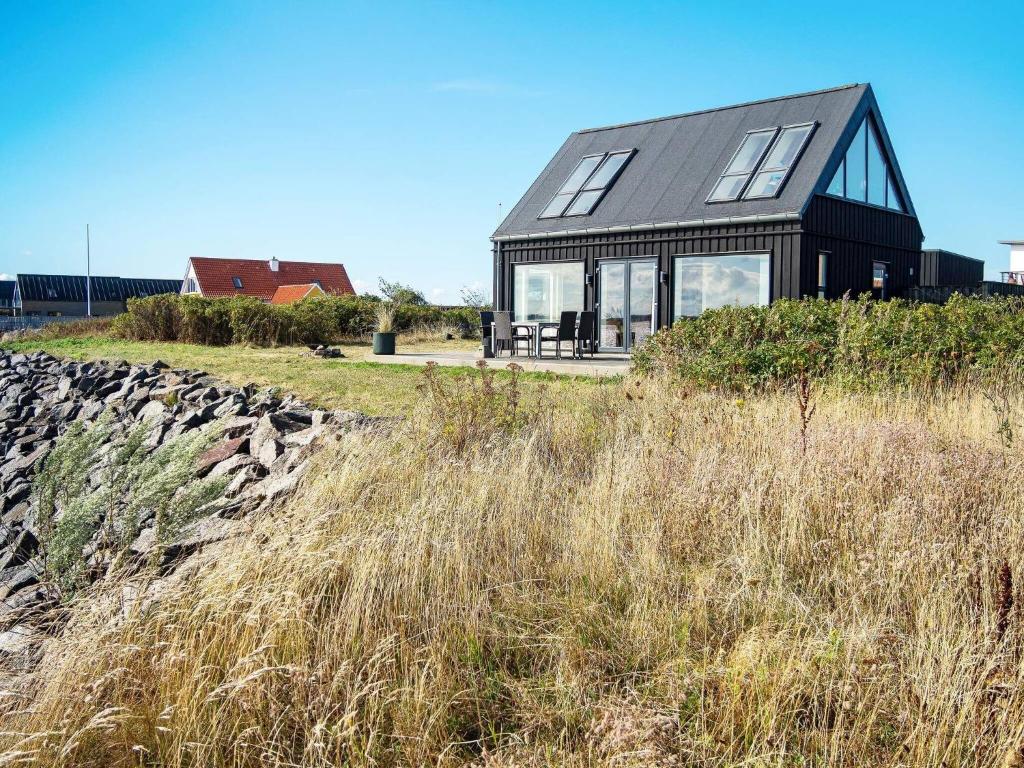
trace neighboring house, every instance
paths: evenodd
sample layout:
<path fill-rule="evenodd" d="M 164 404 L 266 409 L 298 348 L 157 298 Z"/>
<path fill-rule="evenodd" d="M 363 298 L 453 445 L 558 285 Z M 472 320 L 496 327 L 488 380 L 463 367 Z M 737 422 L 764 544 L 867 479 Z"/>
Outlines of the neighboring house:
<path fill-rule="evenodd" d="M 8 281 L 0 281 L 0 316 L 12 316 L 16 314 L 19 306 L 18 295 L 18 285 L 16 280 Z"/>
<path fill-rule="evenodd" d="M 324 291 L 319 284 L 314 282 L 300 285 L 284 285 L 277 288 L 272 298 L 271 303 L 277 305 L 290 304 L 301 300 L 307 298 L 326 295 Z"/>
<path fill-rule="evenodd" d="M 196 294 L 208 297 L 243 295 L 252 296 L 268 302 L 272 301 L 278 289 L 287 286 L 308 286 L 316 283 L 324 293 L 334 295 L 356 294 L 342 264 L 269 260 L 193 257 L 189 261 L 181 293 L 186 294 Z"/>
<path fill-rule="evenodd" d="M 779 298 L 835 297 L 868 292 L 879 298 L 904 295 L 917 284 L 923 236 L 918 217 L 870 85 L 856 85 L 572 133 L 492 236 L 495 308 L 513 311 L 517 320 L 552 320 L 563 310 L 596 310 L 600 348 L 628 351 L 658 328 L 716 306 L 764 304 Z"/>
<path fill-rule="evenodd" d="M 84 317 L 87 313 L 86 276 L 18 274 L 17 279 L 20 304 L 18 312 L 27 316 L 72 317 Z M 90 300 L 92 316 L 111 316 L 125 312 L 127 299 L 169 293 L 179 293 L 181 286 L 180 280 L 140 279 L 92 276 L 90 280 Z"/>

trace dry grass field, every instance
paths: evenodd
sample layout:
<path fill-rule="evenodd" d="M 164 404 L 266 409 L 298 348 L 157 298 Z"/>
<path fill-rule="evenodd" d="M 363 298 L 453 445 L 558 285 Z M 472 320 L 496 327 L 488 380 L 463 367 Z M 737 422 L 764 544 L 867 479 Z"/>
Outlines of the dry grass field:
<path fill-rule="evenodd" d="M 783 391 L 740 400 L 652 382 L 574 389 L 575 408 L 519 402 L 519 391 L 508 379 L 464 381 L 433 375 L 406 422 L 375 434 L 354 435 L 320 454 L 318 469 L 284 513 L 254 522 L 253 535 L 213 553 L 194 578 L 143 609 L 123 610 L 121 589 L 77 607 L 68 631 L 48 648 L 42 683 L 29 699 L 5 704 L 2 764 L 48 766 L 479 766 L 1019 766 L 1024 735 L 1019 578 L 1024 557 L 1024 460 L 1000 420 L 1015 425 L 1024 403 L 1014 396 L 997 410 L 980 392 L 854 396 L 812 390 L 813 414 L 803 421 L 795 394 Z"/>

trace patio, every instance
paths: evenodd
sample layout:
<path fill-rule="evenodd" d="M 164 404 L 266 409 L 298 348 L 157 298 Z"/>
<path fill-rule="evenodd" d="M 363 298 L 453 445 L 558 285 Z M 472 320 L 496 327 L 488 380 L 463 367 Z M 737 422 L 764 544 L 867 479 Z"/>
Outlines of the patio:
<path fill-rule="evenodd" d="M 393 355 L 367 355 L 365 359 L 380 363 L 422 365 L 432 362 L 438 365 L 457 367 L 475 367 L 479 361 L 484 360 L 488 368 L 503 369 L 514 363 L 527 372 L 546 372 L 564 375 L 579 375 L 597 377 L 625 375 L 629 371 L 630 359 L 628 355 L 609 353 L 598 353 L 592 358 L 586 356 L 582 359 L 546 357 L 506 356 L 483 359 L 481 349 L 473 350 L 455 350 L 439 352 L 428 351 L 398 352 Z"/>

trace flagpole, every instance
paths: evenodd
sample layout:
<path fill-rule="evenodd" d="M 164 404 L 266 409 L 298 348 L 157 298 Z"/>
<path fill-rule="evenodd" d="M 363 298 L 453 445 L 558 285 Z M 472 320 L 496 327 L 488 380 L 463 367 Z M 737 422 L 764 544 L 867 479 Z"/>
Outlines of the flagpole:
<path fill-rule="evenodd" d="M 86 293 L 86 313 L 87 317 L 91 317 L 91 260 L 90 237 L 89 224 L 87 224 L 87 270 Z"/>

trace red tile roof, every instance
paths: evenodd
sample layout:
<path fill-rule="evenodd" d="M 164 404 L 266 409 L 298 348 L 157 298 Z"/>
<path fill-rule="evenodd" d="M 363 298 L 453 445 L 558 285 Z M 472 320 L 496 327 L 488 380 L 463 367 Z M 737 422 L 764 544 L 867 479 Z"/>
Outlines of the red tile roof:
<path fill-rule="evenodd" d="M 278 287 L 272 298 L 271 303 L 276 305 L 293 303 L 309 296 L 311 292 L 315 295 L 323 295 L 324 292 L 317 283 L 309 283 L 300 285 L 283 285 Z"/>
<path fill-rule="evenodd" d="M 190 261 L 198 282 L 201 293 L 205 296 L 221 296 L 248 295 L 270 301 L 279 287 L 318 283 L 326 293 L 335 295 L 356 294 L 342 264 L 287 261 L 278 261 L 278 271 L 271 270 L 267 260 L 192 257 Z M 235 288 L 233 280 L 237 276 L 241 281 L 242 289 Z"/>

